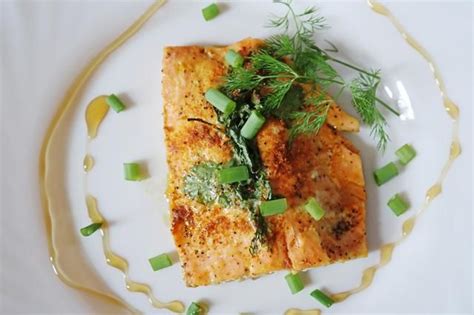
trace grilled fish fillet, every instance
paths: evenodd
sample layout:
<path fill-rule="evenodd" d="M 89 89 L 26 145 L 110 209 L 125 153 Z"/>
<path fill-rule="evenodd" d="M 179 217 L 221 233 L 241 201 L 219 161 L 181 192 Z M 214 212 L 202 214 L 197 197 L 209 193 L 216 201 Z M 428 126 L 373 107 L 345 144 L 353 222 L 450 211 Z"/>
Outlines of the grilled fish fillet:
<path fill-rule="evenodd" d="M 255 231 L 245 209 L 223 209 L 217 205 L 209 207 L 187 197 L 183 192 L 183 178 L 194 165 L 205 162 L 227 163 L 232 157 L 232 147 L 225 135 L 208 125 L 186 120 L 190 118 L 198 118 L 216 124 L 217 118 L 213 108 L 205 99 L 203 95 L 208 88 L 219 86 L 227 70 L 223 57 L 229 48 L 247 55 L 261 46 L 262 40 L 247 39 L 226 47 L 168 47 L 164 48 L 162 91 L 164 106 L 164 126 L 169 172 L 167 194 L 169 199 L 172 224 L 171 230 L 178 252 L 187 286 L 194 287 L 257 276 L 283 269 L 299 270 L 367 256 L 365 225 L 365 191 L 361 160 L 357 149 L 341 135 L 340 131 L 358 131 L 359 122 L 335 105 L 331 106 L 326 124 L 318 134 L 299 136 L 289 149 L 287 145 L 288 132 L 283 122 L 277 119 L 269 119 L 257 136 L 257 144 L 274 193 L 286 197 L 290 206 L 284 214 L 266 217 L 272 234 L 268 248 L 263 248 L 255 255 L 250 254 L 249 247 Z M 324 218 L 319 221 L 313 220 L 301 206 L 308 198 L 315 196 L 326 211 Z"/>

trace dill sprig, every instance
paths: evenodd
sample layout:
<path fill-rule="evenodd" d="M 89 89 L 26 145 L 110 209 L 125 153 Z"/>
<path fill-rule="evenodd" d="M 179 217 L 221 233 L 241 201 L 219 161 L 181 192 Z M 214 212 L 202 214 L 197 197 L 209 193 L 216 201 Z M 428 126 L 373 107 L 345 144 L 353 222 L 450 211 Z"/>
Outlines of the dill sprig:
<path fill-rule="evenodd" d="M 324 17 L 320 16 L 317 8 L 310 7 L 300 13 L 295 12 L 291 5 L 292 0 L 278 0 L 274 2 L 284 5 L 288 9 L 284 15 L 271 17 L 267 26 L 282 29 L 284 33 L 270 37 L 265 42 L 264 48 L 248 58 L 246 67 L 231 70 L 225 80 L 224 89 L 231 95 L 238 95 L 244 98 L 250 94 L 259 93 L 259 103 L 254 106 L 266 115 L 275 114 L 289 123 L 290 135 L 290 140 L 301 134 L 305 134 L 317 132 L 325 122 L 330 103 L 327 99 L 325 91 L 332 85 L 337 85 L 341 87 L 340 91 L 347 89 L 352 93 L 352 102 L 363 122 L 372 128 L 372 135 L 377 141 L 378 148 L 383 152 L 389 139 L 386 129 L 387 123 L 381 112 L 377 109 L 376 104 L 381 104 L 397 116 L 399 113 L 376 96 L 380 80 L 380 71 L 370 71 L 335 58 L 317 46 L 313 38 L 316 31 L 328 28 Z M 284 101 L 296 85 L 301 84 L 310 84 L 321 92 L 321 99 L 311 99 L 312 106 L 291 106 L 291 110 L 282 108 L 292 102 Z M 338 63 L 356 71 L 358 75 L 355 79 L 347 82 L 340 76 L 330 63 Z M 331 43 L 333 50 L 337 51 L 336 46 Z"/>
<path fill-rule="evenodd" d="M 315 97 L 311 97 L 306 100 L 305 110 L 300 110 L 291 112 L 288 116 L 291 121 L 291 126 L 289 130 L 289 138 L 292 142 L 298 135 L 303 134 L 310 134 L 318 131 L 325 123 L 330 105 L 334 103 L 334 101 L 327 98 L 325 94 L 321 94 Z"/>
<path fill-rule="evenodd" d="M 371 135 L 378 141 L 377 146 L 379 150 L 384 151 L 387 143 L 390 140 L 385 128 L 387 124 L 385 119 L 376 106 L 377 97 L 376 96 L 376 91 L 381 79 L 377 78 L 380 72 L 379 70 L 371 72 L 375 75 L 370 76 L 360 72 L 359 76 L 353 80 L 350 85 L 350 89 L 352 93 L 352 102 L 355 108 L 361 117 L 363 122 L 370 126 L 371 126 Z"/>

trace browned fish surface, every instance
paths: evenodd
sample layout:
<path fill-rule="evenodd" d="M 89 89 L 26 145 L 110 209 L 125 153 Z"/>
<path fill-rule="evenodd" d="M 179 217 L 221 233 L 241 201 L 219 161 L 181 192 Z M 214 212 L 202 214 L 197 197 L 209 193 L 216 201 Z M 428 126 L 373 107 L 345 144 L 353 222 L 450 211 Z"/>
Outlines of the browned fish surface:
<path fill-rule="evenodd" d="M 212 123 L 217 123 L 215 111 L 202 95 L 208 88 L 218 86 L 227 69 L 223 61 L 225 52 L 231 48 L 245 55 L 259 47 L 261 40 L 248 39 L 227 47 L 168 47 L 164 49 L 163 73 L 164 124 L 169 172 L 167 193 L 169 198 L 172 221 L 171 229 L 183 268 L 185 281 L 188 286 L 200 286 L 260 275 L 282 269 L 300 270 L 367 255 L 365 231 L 365 193 L 361 161 L 357 150 L 335 130 L 350 131 L 358 130 L 358 122 L 335 105 L 331 107 L 327 125 L 322 128 L 318 134 L 298 137 L 289 149 L 287 145 L 287 130 L 281 121 L 270 119 L 258 135 L 257 142 L 274 193 L 285 196 L 291 205 L 284 214 L 266 218 L 272 233 L 268 248 L 263 248 L 255 255 L 250 255 L 249 248 L 255 231 L 248 217 L 247 210 L 234 208 L 226 209 L 216 206 L 208 207 L 186 197 L 182 190 L 184 177 L 194 165 L 209 161 L 224 163 L 232 158 L 232 148 L 225 135 L 214 128 L 205 124 L 188 121 L 187 118 L 199 118 Z M 302 209 L 302 204 L 311 196 L 316 196 L 326 210 L 326 216 L 318 222 L 314 220 Z"/>

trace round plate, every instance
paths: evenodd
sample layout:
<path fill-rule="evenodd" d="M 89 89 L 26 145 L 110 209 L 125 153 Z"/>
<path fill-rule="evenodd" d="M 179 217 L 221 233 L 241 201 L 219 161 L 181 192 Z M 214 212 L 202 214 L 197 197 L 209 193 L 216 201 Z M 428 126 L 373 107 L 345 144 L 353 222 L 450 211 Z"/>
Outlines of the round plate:
<path fill-rule="evenodd" d="M 407 45 L 388 19 L 374 13 L 365 3 L 339 2 L 317 3 L 331 28 L 318 34 L 318 40 L 324 48 L 326 38 L 339 48 L 338 57 L 363 67 L 381 69 L 383 79 L 380 97 L 389 103 L 398 105 L 403 114 L 400 119 L 383 110 L 388 121 L 391 140 L 384 155 L 378 152 L 368 129 L 364 126 L 359 134 L 346 134 L 362 153 L 367 193 L 367 227 L 369 254 L 367 258 L 310 270 L 304 273 L 306 289 L 297 295 L 291 295 L 284 279 L 285 270 L 258 279 L 197 288 L 187 288 L 184 284 L 169 228 L 168 205 L 165 196 L 167 173 L 163 128 L 161 89 L 161 64 L 163 47 L 174 45 L 224 45 L 249 37 L 265 38 L 276 32 L 263 26 L 270 13 L 282 12 L 280 6 L 257 2 L 226 2 L 222 15 L 210 22 L 204 22 L 201 15 L 202 2 L 170 1 L 156 13 L 140 32 L 107 59 L 86 87 L 76 106 L 64 119 L 52 144 L 52 166 L 48 176 L 55 227 L 55 241 L 62 267 L 77 281 L 113 292 L 137 308 L 146 312 L 156 312 L 143 295 L 126 291 L 122 274 L 105 263 L 99 233 L 84 239 L 78 232 L 80 228 L 90 223 L 85 206 L 85 196 L 88 192 L 97 198 L 100 211 L 110 223 L 110 242 L 112 250 L 127 260 L 131 279 L 151 285 L 156 297 L 162 301 L 181 300 L 187 305 L 193 301 L 205 301 L 215 314 L 247 312 L 262 314 L 277 314 L 293 307 L 304 309 L 321 308 L 308 293 L 317 287 L 331 292 L 350 289 L 359 284 L 362 270 L 378 261 L 378 248 L 383 244 L 400 238 L 402 222 L 416 212 L 424 201 L 426 191 L 436 180 L 449 152 L 452 122 L 444 110 L 439 92 L 427 63 Z M 403 244 L 394 251 L 394 264 L 383 268 L 377 275 L 372 287 L 340 304 L 335 305 L 326 312 L 407 311 L 398 301 L 392 301 L 392 290 L 402 296 L 403 286 L 418 286 L 425 291 L 421 297 L 428 303 L 431 291 L 438 290 L 420 284 L 408 274 L 400 273 L 394 265 L 417 264 L 411 257 L 411 252 L 434 246 L 442 231 L 424 228 L 423 236 Z M 97 96 L 116 92 L 127 104 L 127 109 L 120 114 L 110 111 L 99 129 L 98 137 L 91 142 L 88 148 L 96 162 L 88 177 L 86 186 L 82 164 L 88 142 L 84 115 L 87 104 Z M 372 176 L 372 170 L 396 159 L 395 150 L 406 143 L 411 143 L 419 154 L 394 180 L 380 187 L 375 186 Z M 140 161 L 146 166 L 151 177 L 141 182 L 123 181 L 122 162 Z M 400 192 L 411 203 L 410 211 L 397 218 L 385 204 L 391 196 Z M 156 272 L 151 271 L 148 259 L 163 252 L 170 253 L 176 262 L 172 267 Z M 419 265 L 420 269 L 427 268 L 426 281 L 433 284 L 439 275 L 432 269 Z M 349 113 L 354 113 L 348 95 L 344 95 L 340 103 Z M 347 80 L 355 76 L 353 72 L 337 67 Z M 301 9 L 313 3 L 298 1 L 296 8 Z M 442 227 L 443 221 L 435 226 Z"/>

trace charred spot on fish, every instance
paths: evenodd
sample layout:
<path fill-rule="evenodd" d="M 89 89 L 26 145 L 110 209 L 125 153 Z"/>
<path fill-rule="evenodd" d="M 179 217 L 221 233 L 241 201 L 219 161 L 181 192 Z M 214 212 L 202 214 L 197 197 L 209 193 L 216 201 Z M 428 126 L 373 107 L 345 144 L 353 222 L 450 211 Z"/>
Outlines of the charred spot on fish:
<path fill-rule="evenodd" d="M 332 233 L 337 240 L 340 240 L 343 235 L 351 229 L 351 223 L 348 221 L 344 219 L 340 219 L 332 228 Z"/>

